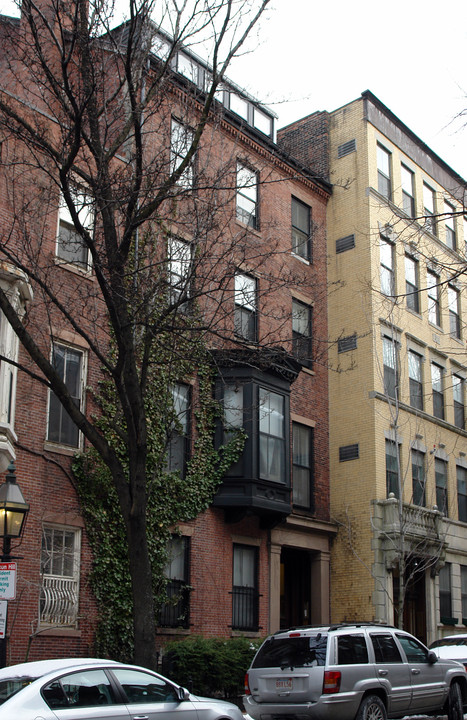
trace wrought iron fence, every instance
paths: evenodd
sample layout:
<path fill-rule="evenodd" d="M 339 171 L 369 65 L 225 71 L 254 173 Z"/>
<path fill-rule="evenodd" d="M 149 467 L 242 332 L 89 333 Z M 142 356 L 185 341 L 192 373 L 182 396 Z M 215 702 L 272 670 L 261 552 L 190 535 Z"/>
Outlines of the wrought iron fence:
<path fill-rule="evenodd" d="M 234 586 L 232 593 L 232 628 L 238 630 L 254 631 L 258 630 L 259 620 L 258 610 L 259 602 L 259 594 L 256 588 L 245 586 Z"/>
<path fill-rule="evenodd" d="M 77 621 L 79 592 L 78 581 L 72 578 L 66 578 L 59 576 L 43 576 L 40 598 L 40 623 L 54 625 L 75 625 Z"/>

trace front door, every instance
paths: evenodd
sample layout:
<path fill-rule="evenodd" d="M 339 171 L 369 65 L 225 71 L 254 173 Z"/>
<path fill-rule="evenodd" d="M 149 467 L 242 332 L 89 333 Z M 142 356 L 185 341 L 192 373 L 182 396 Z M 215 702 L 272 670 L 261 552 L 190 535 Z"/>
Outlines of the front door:
<path fill-rule="evenodd" d="M 311 625 L 311 606 L 312 602 L 311 595 L 311 561 L 312 557 L 311 553 L 305 550 L 299 550 L 288 548 L 283 548 L 281 554 L 281 586 L 280 609 L 280 627 L 284 629 L 292 627 Z"/>

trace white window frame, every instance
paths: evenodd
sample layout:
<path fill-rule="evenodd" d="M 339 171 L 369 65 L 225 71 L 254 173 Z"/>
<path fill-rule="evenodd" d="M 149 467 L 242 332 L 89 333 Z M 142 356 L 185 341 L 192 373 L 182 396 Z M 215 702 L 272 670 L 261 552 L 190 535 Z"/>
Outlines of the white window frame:
<path fill-rule="evenodd" d="M 171 122 L 170 168 L 171 173 L 174 173 L 184 160 L 193 142 L 194 136 L 194 131 L 184 123 L 172 117 Z M 178 186 L 187 189 L 193 188 L 194 182 L 194 164 L 192 159 L 181 175 L 177 182 Z"/>
<path fill-rule="evenodd" d="M 78 233 L 76 229 L 69 209 L 62 193 L 60 192 L 56 245 L 56 259 L 59 264 L 70 265 L 86 273 L 90 272 L 90 253 L 82 238 Z M 69 189 L 73 198 L 79 221 L 86 230 L 93 236 L 95 223 L 95 204 L 90 191 L 86 191 L 77 186 Z M 61 235 L 62 229 L 74 235 L 76 239 L 73 242 L 83 255 L 82 259 L 73 256 L 73 252 L 66 251 Z"/>
<path fill-rule="evenodd" d="M 73 346 L 58 339 L 52 341 L 51 354 L 51 361 L 53 365 L 54 349 L 57 346 L 78 354 L 81 356 L 81 362 L 79 386 L 80 395 L 79 396 L 79 408 L 84 414 L 85 408 L 85 389 L 87 373 L 87 353 L 84 348 Z M 59 446 L 69 448 L 81 448 L 82 444 L 82 433 L 77 428 L 77 440 L 76 444 L 72 444 L 65 442 L 61 438 L 57 440 L 50 437 L 50 424 L 52 408 L 52 401 L 53 391 L 49 388 L 48 399 L 47 424 L 47 442 Z M 67 412 L 65 410 L 57 398 L 58 406 L 62 414 Z M 61 419 L 59 424 L 61 428 L 63 420 Z"/>
<path fill-rule="evenodd" d="M 53 627 L 68 626 L 76 627 L 78 619 L 81 553 L 81 529 L 73 526 L 48 523 L 44 523 L 42 530 L 41 553 L 41 593 L 39 605 L 39 626 Z M 53 572 L 44 572 L 44 543 L 45 533 L 49 531 L 54 534 L 61 534 L 68 533 L 73 536 L 72 567 L 71 574 Z"/>
<path fill-rule="evenodd" d="M 236 217 L 238 221 L 256 230 L 259 228 L 259 181 L 258 172 L 240 161 L 237 161 L 236 172 Z"/>

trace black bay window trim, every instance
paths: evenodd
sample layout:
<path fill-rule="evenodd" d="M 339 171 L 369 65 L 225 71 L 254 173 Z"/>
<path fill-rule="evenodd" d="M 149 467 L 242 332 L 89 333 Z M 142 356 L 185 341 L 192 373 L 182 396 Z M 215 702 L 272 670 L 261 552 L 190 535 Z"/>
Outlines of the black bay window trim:
<path fill-rule="evenodd" d="M 300 366 L 292 357 L 279 353 L 269 355 L 268 362 L 260 351 L 256 358 L 268 366 L 260 368 L 241 364 L 223 368 L 216 383 L 216 397 L 222 406 L 226 397 L 230 405 L 225 408 L 225 416 L 229 424 L 221 420 L 216 429 L 216 447 L 225 442 L 241 424 L 246 436 L 242 456 L 228 471 L 214 499 L 213 504 L 226 510 L 231 521 L 238 520 L 249 512 L 260 516 L 264 526 L 272 526 L 291 513 L 290 418 L 290 386 L 297 376 Z"/>

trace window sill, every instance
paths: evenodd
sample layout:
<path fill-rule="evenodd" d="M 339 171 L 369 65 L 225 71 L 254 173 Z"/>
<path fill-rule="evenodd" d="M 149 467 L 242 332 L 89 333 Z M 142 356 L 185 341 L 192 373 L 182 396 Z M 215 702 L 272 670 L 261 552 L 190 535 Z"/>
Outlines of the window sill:
<path fill-rule="evenodd" d="M 66 627 L 50 627 L 46 626 L 42 627 L 40 625 L 36 634 L 45 637 L 66 637 L 81 638 L 81 631 L 76 628 Z"/>
<path fill-rule="evenodd" d="M 165 627 L 159 626 L 158 630 L 158 634 L 163 635 L 186 636 L 191 634 L 191 628 L 175 628 Z"/>
<path fill-rule="evenodd" d="M 251 631 L 231 630 L 230 636 L 233 637 L 239 637 L 256 638 L 261 637 L 261 632 L 262 628 L 257 629 L 259 630 Z"/>
<path fill-rule="evenodd" d="M 296 258 L 298 260 L 304 264 L 308 266 L 310 266 L 313 264 L 312 260 L 311 260 L 304 258 L 296 253 L 295 253 L 292 251 L 291 253 L 292 257 Z"/>
<path fill-rule="evenodd" d="M 84 277 L 93 280 L 94 278 L 91 268 L 84 268 L 76 264 L 71 263 L 64 260 L 57 256 L 55 256 L 55 265 L 81 277 Z"/>
<path fill-rule="evenodd" d="M 50 441 L 44 441 L 44 450 L 67 456 L 72 457 L 81 451 L 81 447 L 72 447 L 56 444 Z"/>
<path fill-rule="evenodd" d="M 262 237 L 261 231 L 260 228 L 256 228 L 248 224 L 243 222 L 237 218 L 235 219 L 236 225 L 237 225 L 242 228 L 242 229 L 252 233 L 258 237 Z"/>

